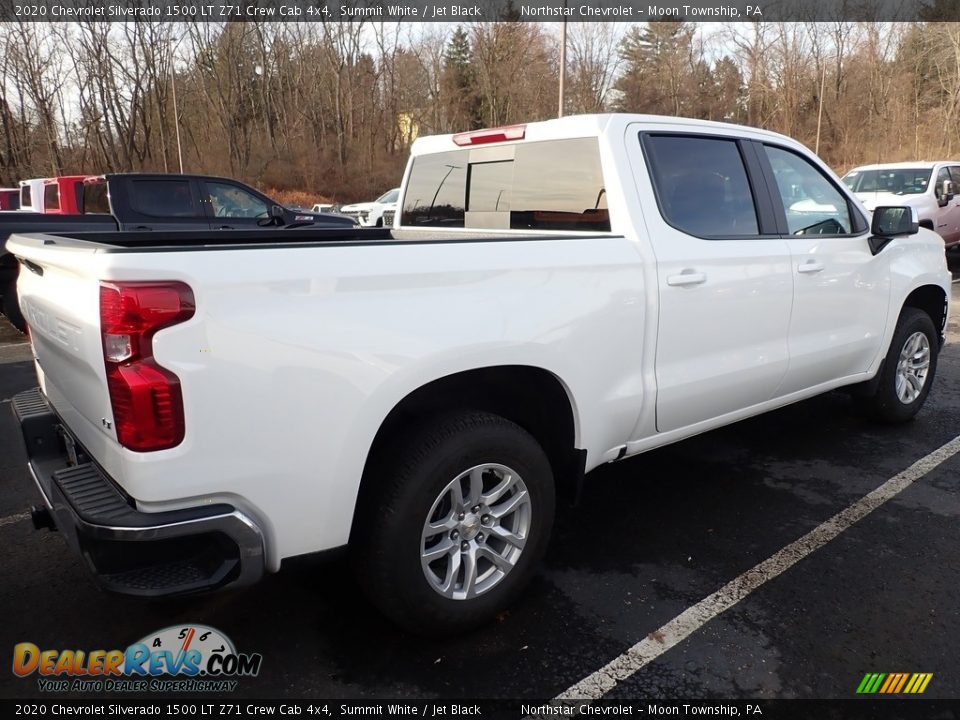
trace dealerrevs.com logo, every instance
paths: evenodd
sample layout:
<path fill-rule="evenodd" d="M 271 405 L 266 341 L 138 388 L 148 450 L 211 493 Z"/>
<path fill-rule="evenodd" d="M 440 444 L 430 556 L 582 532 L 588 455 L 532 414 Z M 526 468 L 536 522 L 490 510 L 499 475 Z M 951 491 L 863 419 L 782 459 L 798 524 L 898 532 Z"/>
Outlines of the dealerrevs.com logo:
<path fill-rule="evenodd" d="M 14 646 L 13 673 L 22 678 L 37 676 L 38 689 L 43 692 L 227 692 L 235 690 L 238 684 L 237 678 L 258 676 L 262 662 L 262 655 L 258 653 L 238 653 L 232 641 L 222 632 L 204 625 L 170 626 L 147 636 L 123 650 L 118 649 L 106 650 L 43 649 L 28 641 Z"/>

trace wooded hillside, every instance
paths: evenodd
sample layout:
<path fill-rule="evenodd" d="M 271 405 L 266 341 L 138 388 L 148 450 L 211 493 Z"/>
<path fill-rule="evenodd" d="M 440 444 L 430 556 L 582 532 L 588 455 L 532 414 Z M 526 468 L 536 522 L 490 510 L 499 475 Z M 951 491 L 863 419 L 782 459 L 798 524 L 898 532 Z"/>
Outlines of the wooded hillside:
<path fill-rule="evenodd" d="M 342 201 L 370 198 L 399 182 L 411 137 L 555 117 L 557 113 L 560 24 L 507 22 L 464 25 L 341 23 L 151 23 L 107 24 L 86 21 L 67 24 L 0 23 L 0 186 L 28 177 L 143 169 L 175 172 L 179 169 L 173 95 L 176 91 L 184 171 L 230 175 L 260 186 Z M 864 162 L 960 156 L 960 23 L 770 23 L 721 25 L 665 22 L 631 25 L 571 23 L 568 28 L 566 113 L 623 111 L 682 115 L 756 125 L 792 135 L 814 148 L 819 143 L 819 152 L 838 172 Z"/>

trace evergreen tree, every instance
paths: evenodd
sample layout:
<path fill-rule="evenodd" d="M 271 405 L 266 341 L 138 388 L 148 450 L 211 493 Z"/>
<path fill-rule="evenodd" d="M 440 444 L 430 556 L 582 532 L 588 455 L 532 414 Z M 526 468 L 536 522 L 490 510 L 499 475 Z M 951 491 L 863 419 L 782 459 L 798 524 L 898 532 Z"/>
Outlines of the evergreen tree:
<path fill-rule="evenodd" d="M 441 93 L 446 111 L 447 130 L 456 131 L 480 128 L 480 104 L 473 61 L 473 55 L 468 33 L 459 25 L 455 30 L 444 52 L 441 82 Z"/>
<path fill-rule="evenodd" d="M 697 83 L 692 77 L 693 73 L 692 52 L 693 28 L 691 24 L 681 21 L 659 21 L 647 23 L 644 27 L 633 26 L 622 42 L 620 52 L 625 69 L 616 87 L 621 92 L 620 109 L 624 111 L 677 115 L 690 113 L 689 102 Z"/>

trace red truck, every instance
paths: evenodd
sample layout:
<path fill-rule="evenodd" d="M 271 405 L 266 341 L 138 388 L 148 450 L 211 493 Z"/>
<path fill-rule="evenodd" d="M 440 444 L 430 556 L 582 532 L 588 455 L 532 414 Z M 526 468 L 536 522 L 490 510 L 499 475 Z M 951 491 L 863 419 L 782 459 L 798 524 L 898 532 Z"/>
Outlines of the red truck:
<path fill-rule="evenodd" d="M 42 196 L 34 200 L 33 205 L 34 209 L 45 214 L 55 214 L 74 215 L 83 213 L 83 204 L 84 182 L 91 176 L 85 175 L 73 175 L 42 179 Z"/>

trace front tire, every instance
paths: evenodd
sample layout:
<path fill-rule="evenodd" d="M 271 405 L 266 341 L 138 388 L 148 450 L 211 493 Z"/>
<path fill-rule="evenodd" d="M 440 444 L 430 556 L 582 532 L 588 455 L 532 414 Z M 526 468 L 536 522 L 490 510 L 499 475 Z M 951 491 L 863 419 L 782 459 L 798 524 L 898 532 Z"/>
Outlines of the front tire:
<path fill-rule="evenodd" d="M 929 315 L 917 308 L 905 307 L 899 318 L 873 394 L 861 399 L 861 403 L 870 416 L 882 422 L 893 423 L 902 423 L 913 419 L 924 404 L 933 383 L 937 366 L 939 341 L 936 330 Z"/>
<path fill-rule="evenodd" d="M 379 453 L 364 483 L 372 483 L 361 506 L 353 541 L 358 578 L 371 600 L 385 615 L 412 632 L 429 636 L 464 631 L 488 621 L 515 601 L 531 578 L 546 549 L 552 527 L 555 501 L 554 482 L 549 460 L 536 440 L 521 427 L 499 416 L 479 411 L 444 417 Z"/>

